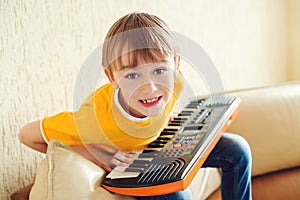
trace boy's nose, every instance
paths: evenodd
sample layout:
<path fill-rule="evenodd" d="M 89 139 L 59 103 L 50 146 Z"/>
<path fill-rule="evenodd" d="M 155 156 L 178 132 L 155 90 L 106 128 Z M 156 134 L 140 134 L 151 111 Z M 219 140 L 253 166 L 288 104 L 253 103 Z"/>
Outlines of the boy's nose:
<path fill-rule="evenodd" d="M 156 91 L 157 89 L 157 87 L 155 83 L 151 82 L 143 86 L 141 92 L 146 93 L 152 93 Z"/>

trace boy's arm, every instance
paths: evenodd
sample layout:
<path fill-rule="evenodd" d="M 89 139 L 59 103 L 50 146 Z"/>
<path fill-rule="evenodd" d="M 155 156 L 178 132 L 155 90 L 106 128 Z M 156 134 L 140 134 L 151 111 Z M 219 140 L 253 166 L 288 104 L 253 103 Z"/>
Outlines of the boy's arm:
<path fill-rule="evenodd" d="M 40 121 L 34 121 L 36 122 L 32 122 L 24 126 L 20 131 L 19 135 L 19 139 L 21 142 L 22 143 L 31 148 L 40 152 L 45 153 L 46 153 L 47 148 L 47 144 L 44 139 L 40 130 Z"/>
<path fill-rule="evenodd" d="M 92 144 L 82 146 L 71 146 L 72 149 L 84 157 L 93 162 L 107 171 L 111 171 L 112 167 L 120 165 L 125 165 L 131 162 L 131 155 L 119 150 L 115 149 L 112 147 L 110 148 L 114 149 L 114 152 L 108 152 L 100 145 Z M 24 126 L 21 130 L 19 134 L 19 140 L 24 144 L 29 147 L 42 153 L 46 153 L 47 147 L 48 146 L 44 139 L 40 130 L 40 121 L 35 121 Z"/>
<path fill-rule="evenodd" d="M 114 148 L 114 151 L 109 153 L 105 147 L 107 145 L 88 144 L 87 145 L 81 146 L 71 146 L 72 150 L 80 154 L 84 157 L 93 162 L 105 170 L 109 172 L 113 168 L 117 166 L 125 166 L 132 162 L 132 156 L 130 153 L 119 150 L 110 145 L 110 149 L 113 150 Z"/>

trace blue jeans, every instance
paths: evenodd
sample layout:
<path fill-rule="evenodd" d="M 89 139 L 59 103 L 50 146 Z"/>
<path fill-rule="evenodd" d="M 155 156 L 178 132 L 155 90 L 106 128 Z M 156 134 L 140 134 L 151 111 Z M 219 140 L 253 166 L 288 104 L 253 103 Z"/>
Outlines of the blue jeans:
<path fill-rule="evenodd" d="M 251 200 L 251 167 L 252 163 L 250 147 L 245 139 L 238 135 L 228 133 L 224 133 L 220 140 L 215 147 L 203 165 L 203 167 L 209 167 L 220 168 L 222 173 L 221 190 L 222 196 L 222 200 Z M 192 200 L 192 195 L 188 188 L 185 190 L 170 194 L 158 196 L 144 197 L 135 197 L 139 200 Z"/>

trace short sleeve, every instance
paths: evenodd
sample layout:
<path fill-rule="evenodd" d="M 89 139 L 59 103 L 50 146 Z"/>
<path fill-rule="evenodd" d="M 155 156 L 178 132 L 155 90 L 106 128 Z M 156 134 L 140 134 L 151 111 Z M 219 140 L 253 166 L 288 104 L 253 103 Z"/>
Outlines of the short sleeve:
<path fill-rule="evenodd" d="M 48 117 L 44 118 L 41 122 L 41 130 L 45 140 L 48 140 L 45 142 L 48 142 L 53 139 L 59 140 L 60 141 L 65 144 L 70 145 L 81 145 L 82 143 L 79 137 L 74 120 L 74 114 L 70 112 L 64 112 Z"/>
<path fill-rule="evenodd" d="M 90 95 L 81 106 L 79 110 L 75 112 L 64 112 L 48 117 L 44 118 L 41 123 L 41 131 L 43 135 L 46 142 L 48 142 L 53 139 L 57 140 L 63 143 L 71 146 L 74 145 L 78 145 L 94 143 L 101 144 L 110 144 L 101 127 L 100 120 L 99 116 L 105 116 L 108 111 L 104 109 L 108 106 L 104 106 L 110 97 L 105 95 L 105 101 L 98 101 L 97 106 L 95 104 L 95 100 L 98 96 L 102 97 L 103 92 L 107 91 L 107 86 L 103 86 Z"/>

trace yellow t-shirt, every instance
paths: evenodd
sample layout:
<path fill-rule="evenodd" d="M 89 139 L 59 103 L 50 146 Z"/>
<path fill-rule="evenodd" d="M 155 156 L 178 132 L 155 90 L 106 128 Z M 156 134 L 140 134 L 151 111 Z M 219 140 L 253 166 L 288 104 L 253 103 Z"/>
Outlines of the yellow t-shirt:
<path fill-rule="evenodd" d="M 166 105 L 164 110 L 160 115 L 153 117 L 149 117 L 145 120 L 139 121 L 132 121 L 121 112 L 114 102 L 114 87 L 109 83 L 99 88 L 87 98 L 78 111 L 74 112 L 63 112 L 56 115 L 44 118 L 41 122 L 41 130 L 45 140 L 50 141 L 51 139 L 55 139 L 69 145 L 98 144 L 103 144 L 114 145 L 119 148 L 124 150 L 131 151 L 143 148 L 157 138 L 162 130 L 167 124 L 172 111 L 183 87 L 183 79 L 181 74 L 176 76 L 174 85 L 174 89 L 172 97 Z"/>

